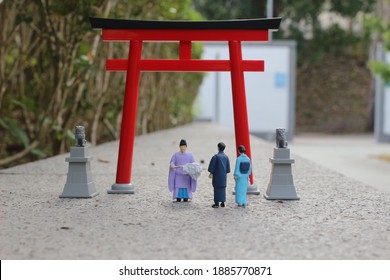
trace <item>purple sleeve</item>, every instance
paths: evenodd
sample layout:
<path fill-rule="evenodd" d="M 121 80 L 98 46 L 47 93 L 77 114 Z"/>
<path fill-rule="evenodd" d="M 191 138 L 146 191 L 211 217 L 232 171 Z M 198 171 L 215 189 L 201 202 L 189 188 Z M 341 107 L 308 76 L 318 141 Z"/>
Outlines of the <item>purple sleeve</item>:
<path fill-rule="evenodd" d="M 170 162 L 170 166 L 175 165 L 176 165 L 176 160 L 174 159 L 176 159 L 175 155 L 177 154 L 173 154 L 173 156 L 171 158 Z"/>
<path fill-rule="evenodd" d="M 191 192 L 195 192 L 196 190 L 197 185 L 197 181 L 191 178 Z"/>
<path fill-rule="evenodd" d="M 191 192 L 195 192 L 196 190 L 197 185 L 197 181 L 191 178 L 190 187 L 191 185 Z M 190 153 L 189 162 L 191 163 L 195 162 L 195 159 L 192 153 Z"/>
<path fill-rule="evenodd" d="M 170 167 L 171 165 L 175 165 L 175 154 L 174 154 L 171 159 L 169 168 L 168 183 L 168 188 L 171 193 L 174 189 L 175 174 L 175 170 Z"/>

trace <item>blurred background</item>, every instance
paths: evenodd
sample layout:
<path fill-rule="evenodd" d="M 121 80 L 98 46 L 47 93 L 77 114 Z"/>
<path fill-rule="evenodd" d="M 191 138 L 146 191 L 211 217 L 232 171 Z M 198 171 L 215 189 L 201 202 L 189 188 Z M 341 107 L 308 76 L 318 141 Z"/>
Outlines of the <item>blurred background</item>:
<path fill-rule="evenodd" d="M 348 134 L 373 134 L 376 126 L 378 136 L 376 141 L 388 141 L 386 128 L 390 123 L 385 91 L 390 87 L 390 67 L 386 60 L 390 44 L 390 2 L 386 0 L 263 0 L 66 0 L 0 0 L 0 169 L 66 152 L 72 144 L 74 125 L 81 124 L 86 127 L 88 141 L 93 145 L 118 139 L 120 130 L 125 74 L 105 71 L 105 58 L 127 58 L 128 43 L 103 43 L 99 31 L 92 30 L 88 18 L 92 16 L 132 19 L 175 20 L 205 20 L 282 17 L 281 29 L 272 35 L 273 43 L 287 40 L 294 42 L 296 57 L 292 79 L 294 83 L 293 118 L 294 134 L 309 133 Z M 142 73 L 141 79 L 137 121 L 137 133 L 142 134 L 181 125 L 193 121 L 199 113 L 199 103 L 195 103 L 206 73 Z M 178 43 L 144 43 L 143 57 L 178 58 Z M 193 58 L 201 58 L 204 54 L 204 46 L 198 43 L 193 45 Z"/>

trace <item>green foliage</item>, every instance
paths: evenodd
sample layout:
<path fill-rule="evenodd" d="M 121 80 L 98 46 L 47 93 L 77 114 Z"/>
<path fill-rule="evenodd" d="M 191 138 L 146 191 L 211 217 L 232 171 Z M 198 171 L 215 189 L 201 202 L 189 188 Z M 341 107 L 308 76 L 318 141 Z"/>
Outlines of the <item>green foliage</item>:
<path fill-rule="evenodd" d="M 326 29 L 322 27 L 319 18 L 320 14 L 324 12 L 332 12 L 344 17 L 352 19 L 360 13 L 372 12 L 376 0 L 358 0 L 354 1 L 326 0 L 275 0 L 274 5 L 275 15 L 283 17 L 282 24 L 283 28 L 274 34 L 274 38 L 279 39 L 292 39 L 297 41 L 298 45 L 298 59 L 299 63 L 315 63 L 323 59 L 325 55 L 330 52 L 337 54 L 348 53 L 348 55 L 355 55 L 362 56 L 369 40 L 361 34 L 346 30 L 335 24 Z M 193 0 L 194 7 L 202 13 L 207 19 L 224 19 L 265 17 L 266 1 L 256 1 L 246 0 L 242 1 L 234 0 Z"/>
<path fill-rule="evenodd" d="M 385 21 L 378 17 L 372 16 L 367 16 L 364 18 L 364 22 L 369 34 L 373 34 L 372 36 L 377 38 L 381 41 L 383 45 L 383 49 L 386 51 L 390 51 L 390 21 Z M 390 64 L 380 61 L 368 61 L 368 65 L 371 71 L 375 74 L 379 75 L 386 84 L 390 83 Z"/>
<path fill-rule="evenodd" d="M 100 32 L 92 30 L 89 21 L 89 16 L 162 20 L 199 20 L 203 17 L 191 7 L 191 0 L 139 0 L 135 1 L 113 0 L 6 0 L 0 4 L 0 85 L 0 158 L 6 158 L 24 150 L 31 152 L 23 160 L 38 158 L 68 151 L 68 146 L 74 144 L 73 130 L 75 125 L 81 124 L 86 126 L 88 140 L 94 144 L 113 139 L 119 135 L 120 123 L 124 89 L 125 73 L 110 73 L 105 70 L 105 59 L 110 58 L 126 58 L 128 54 L 128 43 L 102 43 Z M 191 121 L 191 105 L 195 97 L 202 78 L 202 73 L 150 73 L 141 80 L 137 122 L 139 126 L 138 133 L 144 133 Z M 178 58 L 178 44 L 152 43 L 144 43 L 144 57 Z M 200 43 L 193 43 L 193 58 L 200 58 L 202 50 Z"/>
<path fill-rule="evenodd" d="M 385 63 L 377 61 L 370 61 L 369 60 L 368 65 L 372 72 L 380 76 L 383 81 L 387 84 L 390 83 L 390 64 Z"/>
<path fill-rule="evenodd" d="M 44 158 L 48 156 L 47 153 L 46 154 L 43 150 L 39 149 L 33 149 L 31 153 L 37 158 L 40 159 Z"/>
<path fill-rule="evenodd" d="M 322 61 L 329 54 L 335 55 L 355 57 L 361 60 L 365 60 L 367 56 L 367 51 L 369 40 L 362 34 L 354 34 L 345 30 L 335 24 L 327 29 L 319 32 L 315 40 L 306 40 L 302 37 L 298 37 L 298 60 L 300 64 L 305 63 L 317 63 Z"/>
<path fill-rule="evenodd" d="M 29 139 L 25 131 L 22 130 L 17 120 L 6 117 L 2 118 L 0 118 L 0 127 L 1 127 L 9 132 L 10 137 L 19 144 L 23 146 L 23 147 L 27 147 L 29 144 Z"/>
<path fill-rule="evenodd" d="M 352 21 L 361 13 L 367 13 L 372 11 L 374 7 L 375 1 L 371 0 L 343 1 L 335 0 L 282 0 L 283 7 L 281 16 L 289 23 L 284 31 L 282 30 L 276 34 L 276 38 L 287 38 L 296 40 L 298 44 L 298 63 L 315 63 L 324 59 L 325 55 L 329 53 L 342 55 L 357 56 L 362 59 L 367 56 L 367 47 L 369 43 L 369 39 L 366 35 L 364 30 L 361 32 L 356 32 L 342 28 L 336 23 L 327 28 L 322 27 L 319 20 L 319 15 L 324 12 L 332 12 L 343 17 Z"/>
<path fill-rule="evenodd" d="M 307 23 L 312 24 L 314 29 L 319 29 L 318 20 L 318 16 L 324 9 L 323 5 L 327 0 L 282 0 L 282 4 L 283 8 L 282 16 L 287 19 L 290 19 L 292 23 L 290 28 L 297 29 L 301 21 L 303 21 Z"/>
<path fill-rule="evenodd" d="M 331 6 L 331 11 L 341 14 L 343 16 L 350 17 L 354 17 L 360 12 L 367 13 L 372 12 L 374 6 L 376 2 L 376 0 L 362 0 L 346 1 L 334 0 L 330 0 Z"/>
<path fill-rule="evenodd" d="M 193 0 L 192 2 L 195 9 L 199 11 L 206 18 L 211 20 L 232 19 L 257 18 L 265 17 L 265 9 L 266 1 L 248 0 L 212 0 L 214 1 L 206 0 Z"/>

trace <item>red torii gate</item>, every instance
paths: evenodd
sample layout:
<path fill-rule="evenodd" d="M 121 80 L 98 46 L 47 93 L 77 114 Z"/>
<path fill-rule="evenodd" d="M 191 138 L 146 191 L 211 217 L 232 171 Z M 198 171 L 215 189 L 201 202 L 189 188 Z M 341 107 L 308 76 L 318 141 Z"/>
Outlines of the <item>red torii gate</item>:
<path fill-rule="evenodd" d="M 194 21 L 167 21 L 129 20 L 98 18 L 90 17 L 92 29 L 102 29 L 102 41 L 126 41 L 130 42 L 128 59 L 106 59 L 106 71 L 127 71 L 120 139 L 117 168 L 116 182 L 107 193 L 134 193 L 134 187 L 131 183 L 131 178 L 133 150 L 136 127 L 136 120 L 140 75 L 141 71 L 197 72 L 218 71 L 230 71 L 231 75 L 233 106 L 234 114 L 236 147 L 243 144 L 247 149 L 247 154 L 251 159 L 250 139 L 247 113 L 244 75 L 244 71 L 264 71 L 264 60 L 242 60 L 241 41 L 268 41 L 268 32 L 279 29 L 281 18 L 238 20 Z M 193 41 L 228 41 L 230 60 L 206 60 L 192 59 L 192 45 Z M 142 59 L 142 41 L 170 41 L 179 42 L 179 59 Z M 253 171 L 249 181 L 253 184 Z"/>

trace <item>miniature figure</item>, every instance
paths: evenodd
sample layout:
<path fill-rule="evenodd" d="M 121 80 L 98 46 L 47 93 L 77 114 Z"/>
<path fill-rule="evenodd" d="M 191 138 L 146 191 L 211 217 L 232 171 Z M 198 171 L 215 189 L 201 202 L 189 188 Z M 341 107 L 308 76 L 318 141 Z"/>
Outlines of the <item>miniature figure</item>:
<path fill-rule="evenodd" d="M 218 148 L 218 154 L 214 155 L 211 159 L 209 165 L 208 170 L 210 173 L 208 177 L 212 179 L 212 183 L 214 190 L 214 204 L 211 206 L 214 208 L 219 208 L 219 202 L 221 207 L 225 207 L 226 197 L 227 173 L 230 173 L 230 164 L 228 156 L 224 152 L 226 145 L 221 142 L 217 144 Z"/>
<path fill-rule="evenodd" d="M 251 165 L 250 158 L 245 154 L 246 150 L 244 146 L 240 145 L 238 148 L 239 155 L 236 162 L 234 173 L 234 177 L 236 185 L 235 186 L 235 192 L 236 196 L 235 200 L 237 205 L 240 207 L 246 207 L 247 204 L 246 199 L 247 192 L 249 179 L 249 175 L 251 174 Z"/>
<path fill-rule="evenodd" d="M 84 147 L 86 145 L 85 132 L 84 126 L 76 126 L 75 129 L 75 134 L 76 146 L 80 147 Z"/>
<path fill-rule="evenodd" d="M 287 143 L 286 138 L 285 129 L 279 129 L 281 128 L 277 129 L 276 130 L 276 147 L 279 148 L 287 148 L 288 144 L 288 141 Z"/>
<path fill-rule="evenodd" d="M 187 144 L 186 140 L 182 139 L 179 145 L 180 151 L 175 153 L 172 157 L 170 163 L 168 183 L 169 192 L 173 192 L 173 199 L 176 199 L 177 203 L 182 201 L 186 202 L 190 199 L 192 199 L 192 193 L 196 191 L 197 181 L 190 176 L 190 175 L 183 172 L 183 166 L 189 163 L 194 163 L 195 159 L 191 153 L 187 151 Z"/>

